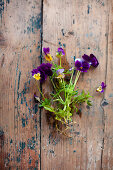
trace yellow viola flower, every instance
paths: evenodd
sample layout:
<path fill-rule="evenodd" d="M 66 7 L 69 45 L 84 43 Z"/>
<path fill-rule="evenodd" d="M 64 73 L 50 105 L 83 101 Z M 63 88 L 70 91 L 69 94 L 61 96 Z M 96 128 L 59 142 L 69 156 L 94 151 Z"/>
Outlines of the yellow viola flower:
<path fill-rule="evenodd" d="M 95 90 L 98 92 L 102 92 L 102 87 L 100 86 Z"/>
<path fill-rule="evenodd" d="M 40 78 L 40 73 L 36 73 L 38 74 L 34 74 L 33 77 L 34 78 L 37 80 L 40 80 L 41 76 Z"/>
<path fill-rule="evenodd" d="M 66 76 L 64 74 L 60 74 L 56 77 L 62 79 Z"/>
<path fill-rule="evenodd" d="M 46 54 L 45 57 L 46 60 L 48 61 L 52 61 L 53 59 L 50 54 Z"/>
<path fill-rule="evenodd" d="M 61 56 L 57 51 L 56 56 L 58 58 L 62 57 Z"/>
<path fill-rule="evenodd" d="M 101 86 L 100 86 L 95 90 L 98 92 L 103 93 L 105 91 L 102 89 L 106 88 L 106 84 L 103 82 L 102 81 Z"/>

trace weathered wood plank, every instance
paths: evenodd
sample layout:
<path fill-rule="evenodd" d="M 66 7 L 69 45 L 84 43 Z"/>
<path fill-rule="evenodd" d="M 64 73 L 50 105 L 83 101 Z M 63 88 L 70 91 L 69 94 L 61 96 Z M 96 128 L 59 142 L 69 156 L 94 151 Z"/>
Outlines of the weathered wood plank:
<path fill-rule="evenodd" d="M 38 105 L 34 103 L 34 99 L 33 96 L 34 92 L 38 93 L 35 82 L 31 77 L 31 70 L 37 66 L 40 62 L 40 58 L 41 38 L 40 36 L 41 32 L 41 0 L 32 0 L 34 1 L 26 0 L 5 0 L 7 1 L 1 0 L 0 3 L 0 79 L 3 81 L 0 81 L 0 87 L 1 91 L 0 96 L 0 169 L 40 169 L 40 135 L 39 116 L 39 112 Z"/>
<path fill-rule="evenodd" d="M 102 166 L 102 156 L 103 138 L 104 134 L 103 130 L 104 126 L 103 117 L 103 108 L 101 102 L 103 99 L 103 94 L 96 94 L 96 87 L 103 81 L 105 81 L 106 69 L 106 52 L 107 40 L 106 36 L 108 33 L 108 4 L 107 0 L 102 1 L 98 0 L 91 1 L 85 0 L 53 0 L 44 0 L 43 29 L 43 47 L 51 47 L 51 54 L 54 56 L 58 47 L 61 45 L 66 49 L 66 64 L 68 64 L 70 68 L 73 64 L 73 57 L 81 57 L 84 53 L 88 54 L 92 53 L 97 56 L 100 63 L 99 67 L 94 70 L 89 70 L 88 73 L 81 75 L 78 85 L 80 89 L 89 90 L 94 97 L 92 100 L 94 105 L 88 110 L 85 105 L 82 108 L 82 115 L 81 119 L 78 115 L 74 115 L 74 120 L 78 123 L 72 126 L 71 132 L 72 138 L 70 139 L 61 136 L 57 134 L 52 135 L 52 127 L 48 125 L 46 118 L 46 112 L 43 112 L 42 119 L 42 129 L 41 158 L 42 156 L 41 166 L 43 170 L 48 169 L 60 169 L 64 170 L 73 169 L 79 170 L 80 169 L 95 169 L 99 170 Z M 43 87 L 45 92 L 47 92 L 51 89 L 44 85 Z M 57 59 L 54 60 L 57 62 Z M 105 94 L 108 95 L 108 93 Z"/>
<path fill-rule="evenodd" d="M 103 144 L 102 161 L 102 166 L 103 170 L 112 170 L 113 168 L 113 77 L 113 71 L 112 73 L 113 65 L 113 1 L 111 1 L 107 4 L 109 5 L 108 11 L 109 9 L 108 18 L 108 33 L 106 39 L 107 37 L 107 42 L 106 59 L 106 82 L 107 86 L 105 94 L 103 98 L 102 107 L 103 105 L 103 117 L 104 125 L 103 132 L 104 130 Z"/>

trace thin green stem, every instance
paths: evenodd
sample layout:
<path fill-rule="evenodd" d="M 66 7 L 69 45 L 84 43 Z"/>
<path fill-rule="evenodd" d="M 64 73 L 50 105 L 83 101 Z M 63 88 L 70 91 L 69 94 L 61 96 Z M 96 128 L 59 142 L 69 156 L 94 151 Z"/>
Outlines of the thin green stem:
<path fill-rule="evenodd" d="M 45 99 L 44 95 L 42 93 L 37 83 L 37 87 L 40 93 L 44 99 Z"/>
<path fill-rule="evenodd" d="M 65 82 L 63 78 L 64 89 L 65 97 L 66 100 L 66 93 L 65 86 Z"/>
<path fill-rule="evenodd" d="M 54 88 L 57 94 L 57 89 L 51 77 L 50 79 Z M 61 98 L 60 94 L 58 94 L 59 98 L 63 101 L 62 96 Z"/>
<path fill-rule="evenodd" d="M 81 71 L 78 71 L 75 79 L 74 86 L 74 88 L 79 78 Z"/>
<path fill-rule="evenodd" d="M 72 83 L 73 76 L 74 70 L 75 69 L 73 69 L 70 80 L 69 86 L 69 88 Z"/>
<path fill-rule="evenodd" d="M 60 57 L 60 68 L 61 66 L 61 55 Z"/>
<path fill-rule="evenodd" d="M 53 62 L 52 60 L 52 64 L 55 66 L 54 60 Z"/>
<path fill-rule="evenodd" d="M 52 78 L 50 78 L 50 79 L 55 90 L 56 90 L 56 87 L 54 83 Z"/>

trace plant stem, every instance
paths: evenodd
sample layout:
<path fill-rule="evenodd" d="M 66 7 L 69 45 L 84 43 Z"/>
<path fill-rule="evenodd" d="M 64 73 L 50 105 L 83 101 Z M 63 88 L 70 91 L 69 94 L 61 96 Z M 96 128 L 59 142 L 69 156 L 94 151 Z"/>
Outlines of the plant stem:
<path fill-rule="evenodd" d="M 76 76 L 74 84 L 74 89 L 75 87 L 75 86 L 79 78 L 81 71 L 78 71 Z"/>
<path fill-rule="evenodd" d="M 72 83 L 73 76 L 74 70 L 74 69 L 73 69 L 70 80 L 69 87 Z"/>
<path fill-rule="evenodd" d="M 43 98 L 45 99 L 45 98 L 40 89 L 38 85 L 37 83 L 37 85 L 38 89 Z"/>
<path fill-rule="evenodd" d="M 53 62 L 52 60 L 52 64 L 55 66 L 54 60 Z"/>
<path fill-rule="evenodd" d="M 60 57 L 60 68 L 61 66 L 61 55 Z"/>
<path fill-rule="evenodd" d="M 55 90 L 56 90 L 56 87 L 54 83 L 52 78 L 50 76 L 50 79 Z"/>
<path fill-rule="evenodd" d="M 66 100 L 66 93 L 65 86 L 65 82 L 63 78 L 64 89 L 65 97 Z"/>
<path fill-rule="evenodd" d="M 50 79 L 54 88 L 57 94 L 57 89 L 51 77 Z M 59 98 L 63 101 L 62 96 L 61 98 L 60 94 L 58 94 Z"/>

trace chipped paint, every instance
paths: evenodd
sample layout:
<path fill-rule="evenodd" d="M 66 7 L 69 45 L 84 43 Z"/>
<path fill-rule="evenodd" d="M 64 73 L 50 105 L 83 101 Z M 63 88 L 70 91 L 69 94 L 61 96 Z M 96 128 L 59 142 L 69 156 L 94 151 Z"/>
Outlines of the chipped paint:
<path fill-rule="evenodd" d="M 18 105 L 19 95 L 19 91 L 18 93 L 19 89 L 20 81 L 21 75 L 21 71 L 19 71 L 18 81 L 17 90 L 17 112 L 19 116 L 19 109 Z"/>
<path fill-rule="evenodd" d="M 76 135 L 80 135 L 80 132 L 75 132 Z"/>
<path fill-rule="evenodd" d="M 113 96 L 112 92 L 109 96 L 109 97 L 113 97 Z"/>
<path fill-rule="evenodd" d="M 27 147 L 32 150 L 36 149 L 35 148 L 36 143 L 35 138 L 35 137 L 30 138 L 32 139 L 28 139 L 27 143 Z"/>
<path fill-rule="evenodd" d="M 90 6 L 88 4 L 87 8 L 88 7 L 87 13 L 89 14 L 90 12 Z"/>
<path fill-rule="evenodd" d="M 76 150 L 73 150 L 73 153 L 76 153 Z"/>
<path fill-rule="evenodd" d="M 33 108 L 33 112 L 35 115 L 38 111 L 38 104 L 35 104 Z"/>
<path fill-rule="evenodd" d="M 62 46 L 61 42 L 59 40 L 59 45 Z"/>
<path fill-rule="evenodd" d="M 37 30 L 41 30 L 41 13 L 36 16 L 32 16 L 29 20 L 29 24 L 30 23 L 28 27 L 27 28 L 27 32 L 28 34 L 32 32 L 34 34 L 35 34 Z"/>
<path fill-rule="evenodd" d="M 105 99 L 104 99 L 101 104 L 103 106 L 105 106 L 109 104 L 109 102 Z"/>
<path fill-rule="evenodd" d="M 66 48 L 66 44 L 63 44 L 63 47 Z"/>
<path fill-rule="evenodd" d="M 10 144 L 14 143 L 13 142 L 12 138 L 10 141 Z"/>
<path fill-rule="evenodd" d="M 2 19 L 2 13 L 4 10 L 4 0 L 0 0 L 0 15 Z"/>
<path fill-rule="evenodd" d="M 71 146 L 72 144 L 73 138 L 69 138 L 69 142 Z"/>
<path fill-rule="evenodd" d="M 25 149 L 26 143 L 24 142 L 20 142 L 19 145 L 18 152 L 23 153 L 24 149 Z"/>
<path fill-rule="evenodd" d="M 10 1 L 11 0 L 6 0 L 6 4 L 7 2 L 9 5 Z"/>
<path fill-rule="evenodd" d="M 53 136 L 50 132 L 49 137 L 49 144 L 57 145 L 59 143 L 60 139 L 58 136 L 53 137 Z"/>
<path fill-rule="evenodd" d="M 61 29 L 62 35 L 64 36 L 65 35 L 64 30 L 65 29 Z"/>

